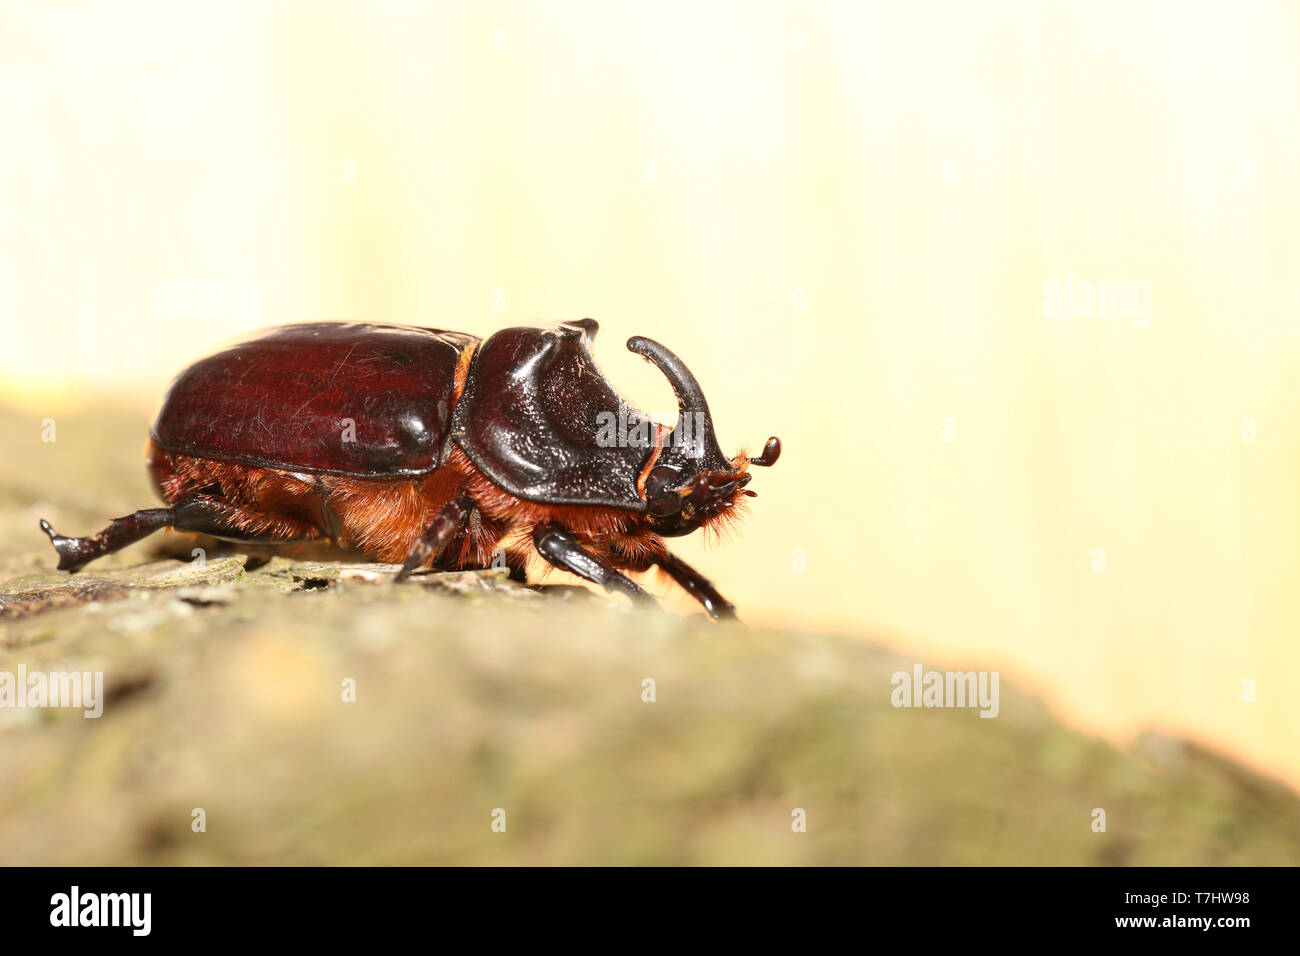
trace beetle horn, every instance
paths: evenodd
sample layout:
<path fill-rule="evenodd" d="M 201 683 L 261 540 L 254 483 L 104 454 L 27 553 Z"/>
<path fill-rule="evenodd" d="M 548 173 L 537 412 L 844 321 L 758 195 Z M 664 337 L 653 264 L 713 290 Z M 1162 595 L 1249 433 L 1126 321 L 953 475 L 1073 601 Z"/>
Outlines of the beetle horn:
<path fill-rule="evenodd" d="M 678 400 L 679 408 L 679 425 L 691 412 L 699 415 L 692 423 L 699 429 L 696 437 L 705 449 L 718 447 L 708 406 L 700 385 L 688 368 L 674 353 L 654 340 L 638 336 L 628 340 L 627 346 L 629 350 L 643 356 L 661 370 L 668 379 Z"/>

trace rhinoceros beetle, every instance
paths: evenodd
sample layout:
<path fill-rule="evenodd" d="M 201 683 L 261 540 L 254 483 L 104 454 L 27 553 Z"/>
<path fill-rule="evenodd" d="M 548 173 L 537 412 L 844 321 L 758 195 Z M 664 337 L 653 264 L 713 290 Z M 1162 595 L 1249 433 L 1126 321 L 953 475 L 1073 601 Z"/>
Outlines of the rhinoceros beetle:
<path fill-rule="evenodd" d="M 146 462 L 166 507 L 146 509 L 113 521 L 95 536 L 65 538 L 41 521 L 59 556 L 58 569 L 72 571 L 165 527 L 254 544 L 319 540 L 357 549 L 390 563 L 403 562 L 399 580 L 427 563 L 444 570 L 488 567 L 498 555 L 520 581 L 533 550 L 547 562 L 640 602 L 654 600 L 624 573 L 659 566 L 717 618 L 734 616 L 734 608 L 707 579 L 668 550 L 663 539 L 717 526 L 735 517 L 753 466 L 771 466 L 780 455 L 780 440 L 770 437 L 761 455 L 726 457 L 718 447 L 704 393 L 678 356 L 653 340 L 634 336 L 627 345 L 666 375 L 679 401 L 679 422 L 670 430 L 627 404 L 602 376 L 589 350 L 599 325 L 587 319 L 545 327 L 507 327 L 483 339 L 459 332 L 388 324 L 321 322 L 275 327 L 194 363 L 173 380 L 151 432 Z"/>

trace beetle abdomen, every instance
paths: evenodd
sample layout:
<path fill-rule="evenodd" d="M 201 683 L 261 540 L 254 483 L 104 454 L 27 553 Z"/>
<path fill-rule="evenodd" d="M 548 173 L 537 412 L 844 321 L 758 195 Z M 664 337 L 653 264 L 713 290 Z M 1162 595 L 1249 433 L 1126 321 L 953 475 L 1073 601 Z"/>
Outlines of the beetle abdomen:
<path fill-rule="evenodd" d="M 400 563 L 421 531 L 429 526 L 446 503 L 463 492 L 467 485 L 496 492 L 489 504 L 502 513 L 499 518 L 480 513 L 450 542 L 444 556 L 446 568 L 488 566 L 510 520 L 507 497 L 476 472 L 460 450 L 455 448 L 441 467 L 421 477 L 312 475 L 168 452 L 151 442 L 146 451 L 150 474 L 162 499 L 173 506 L 198 497 L 232 507 L 224 530 L 194 529 L 226 540 L 263 543 L 328 539 L 386 562 Z"/>
<path fill-rule="evenodd" d="M 236 343 L 188 367 L 172 382 L 152 431 L 152 439 L 163 449 L 192 456 L 302 472 L 373 477 L 425 474 L 438 466 L 458 388 L 457 375 L 462 355 L 479 341 L 475 336 L 449 331 L 383 324 L 321 322 L 277 327 L 255 338 Z"/>

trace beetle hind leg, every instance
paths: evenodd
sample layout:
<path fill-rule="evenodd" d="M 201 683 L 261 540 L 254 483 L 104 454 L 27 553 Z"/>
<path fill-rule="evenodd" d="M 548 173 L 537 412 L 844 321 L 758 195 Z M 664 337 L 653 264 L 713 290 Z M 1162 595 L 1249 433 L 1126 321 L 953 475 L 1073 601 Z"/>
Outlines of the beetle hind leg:
<path fill-rule="evenodd" d="M 134 513 L 114 520 L 99 533 L 88 537 L 69 537 L 58 534 L 46 519 L 40 520 L 40 527 L 50 539 L 59 556 L 58 570 L 76 572 L 89 562 L 127 546 L 173 523 L 175 516 L 172 508 L 142 509 Z"/>
<path fill-rule="evenodd" d="M 315 526 L 305 521 L 259 512 L 221 499 L 204 496 L 194 496 L 176 501 L 172 507 L 141 510 L 113 521 L 96 535 L 78 538 L 59 535 L 45 519 L 40 522 L 41 529 L 47 534 L 59 555 L 58 569 L 75 573 L 91 561 L 124 548 L 163 528 L 170 527 L 178 531 L 200 533 L 236 542 L 270 544 L 317 539 L 324 536 Z"/>
<path fill-rule="evenodd" d="M 193 496 L 175 502 L 172 509 L 176 519 L 171 523 L 174 530 L 208 535 L 232 542 L 269 545 L 321 539 L 325 535 L 312 523 L 278 514 L 273 515 L 222 499 L 208 496 Z"/>

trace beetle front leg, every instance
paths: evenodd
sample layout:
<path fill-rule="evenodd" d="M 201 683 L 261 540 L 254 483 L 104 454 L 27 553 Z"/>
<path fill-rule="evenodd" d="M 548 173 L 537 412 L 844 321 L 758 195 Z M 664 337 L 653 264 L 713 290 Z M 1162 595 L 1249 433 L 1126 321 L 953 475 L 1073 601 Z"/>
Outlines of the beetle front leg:
<path fill-rule="evenodd" d="M 574 535 L 559 525 L 547 523 L 537 526 L 533 533 L 533 541 L 541 556 L 555 567 L 568 571 L 603 587 L 606 591 L 623 593 L 635 602 L 656 606 L 657 602 L 650 594 L 603 559 L 585 550 Z"/>
<path fill-rule="evenodd" d="M 655 562 L 685 590 L 703 606 L 707 613 L 715 620 L 737 619 L 734 605 L 719 593 L 710 581 L 695 569 L 670 552 L 664 552 L 663 556 L 655 558 Z"/>
<path fill-rule="evenodd" d="M 439 512 L 427 531 L 414 542 L 403 565 L 396 578 L 398 582 L 404 581 L 414 571 L 429 561 L 437 558 L 446 547 L 458 530 L 463 526 L 473 507 L 473 503 L 471 499 L 463 495 L 448 502 Z"/>

